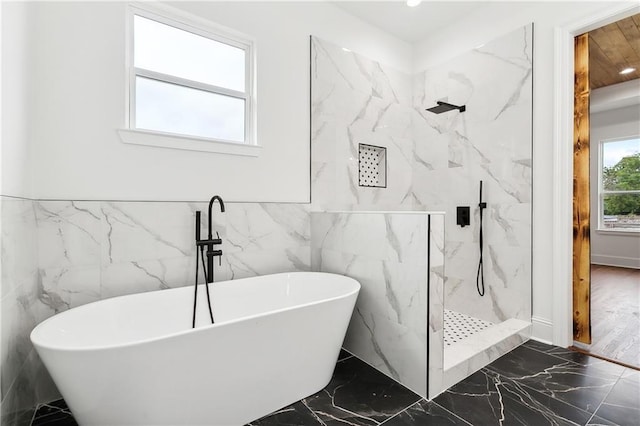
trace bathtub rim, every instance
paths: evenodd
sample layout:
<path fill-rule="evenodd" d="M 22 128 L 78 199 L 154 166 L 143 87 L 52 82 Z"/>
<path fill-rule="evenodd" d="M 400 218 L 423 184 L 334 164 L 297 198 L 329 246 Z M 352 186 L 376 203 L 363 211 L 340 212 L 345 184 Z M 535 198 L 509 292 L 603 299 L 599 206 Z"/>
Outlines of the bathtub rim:
<path fill-rule="evenodd" d="M 337 276 L 355 284 L 355 288 L 337 296 L 314 301 L 247 316 L 219 323 L 209 324 L 195 328 L 188 328 L 184 330 L 122 344 L 117 344 L 75 348 L 39 343 L 34 337 L 38 329 L 45 324 L 67 315 L 74 310 L 79 309 L 79 310 L 90 309 L 90 306 L 101 302 L 110 301 L 137 295 L 143 295 L 151 292 L 143 292 L 117 296 L 92 302 L 55 314 L 36 325 L 29 335 L 31 342 L 36 349 L 41 348 L 54 351 L 63 352 L 84 352 L 101 351 L 114 349 L 129 348 L 190 334 L 223 326 L 250 320 L 265 316 L 330 302 L 350 297 L 358 294 L 361 288 L 361 284 L 355 279 L 344 275 L 324 272 L 284 272 L 251 277 L 242 278 L 237 280 L 228 280 L 217 282 L 219 283 L 264 277 L 270 277 L 282 275 L 299 275 L 308 274 Z M 178 290 L 192 287 L 192 285 L 168 289 L 154 290 L 153 292 L 160 292 L 174 290 Z"/>

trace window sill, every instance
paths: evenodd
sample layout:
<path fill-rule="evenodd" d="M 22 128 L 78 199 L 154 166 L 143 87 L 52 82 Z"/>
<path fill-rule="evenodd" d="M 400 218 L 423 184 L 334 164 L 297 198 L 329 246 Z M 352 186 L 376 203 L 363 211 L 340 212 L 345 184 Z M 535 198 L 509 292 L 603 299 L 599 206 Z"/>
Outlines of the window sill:
<path fill-rule="evenodd" d="M 616 230 L 612 229 L 598 229 L 597 228 L 596 233 L 606 235 L 611 235 L 632 236 L 640 236 L 640 229 L 635 230 L 625 229 Z"/>
<path fill-rule="evenodd" d="M 159 132 L 127 129 L 118 129 L 117 131 L 120 138 L 123 143 L 164 148 L 177 149 L 204 152 L 208 152 L 224 154 L 256 157 L 260 155 L 261 147 L 257 145 L 240 144 L 195 137 L 173 135 Z"/>

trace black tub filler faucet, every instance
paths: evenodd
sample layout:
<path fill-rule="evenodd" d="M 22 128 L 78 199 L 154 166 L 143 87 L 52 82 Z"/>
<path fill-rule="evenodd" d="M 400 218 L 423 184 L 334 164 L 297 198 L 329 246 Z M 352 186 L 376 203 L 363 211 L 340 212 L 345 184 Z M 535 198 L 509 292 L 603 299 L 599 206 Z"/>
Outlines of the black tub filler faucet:
<path fill-rule="evenodd" d="M 196 273 L 195 288 L 192 327 L 195 327 L 198 283 L 197 285 L 199 260 L 202 261 L 203 272 L 205 277 L 205 284 L 207 295 L 207 299 L 211 322 L 214 323 L 214 320 L 212 311 L 208 284 L 214 282 L 214 257 L 218 257 L 221 266 L 222 249 L 214 249 L 214 246 L 223 244 L 219 235 L 216 231 L 216 238 L 213 238 L 212 215 L 212 209 L 215 201 L 219 202 L 221 212 L 225 212 L 224 202 L 220 196 L 216 195 L 211 198 L 208 208 L 208 238 L 204 240 L 201 237 L 201 211 L 196 211 L 195 237 L 196 243 Z M 204 248 L 206 247 L 206 251 L 207 265 L 204 264 Z M 198 259 L 198 250 L 200 255 L 200 259 Z"/>
<path fill-rule="evenodd" d="M 216 256 L 220 257 L 220 263 L 221 261 L 222 250 L 214 250 L 214 245 L 220 245 L 222 242 L 217 231 L 217 238 L 213 239 L 212 214 L 212 208 L 215 201 L 219 201 L 221 212 L 225 213 L 225 208 L 224 203 L 221 197 L 215 194 L 210 200 L 208 208 L 208 237 L 205 241 L 200 239 L 200 218 L 201 212 L 196 210 L 196 246 L 199 247 L 206 246 L 207 248 L 206 254 L 207 260 L 207 265 L 205 273 L 207 283 L 213 283 L 213 258 Z"/>

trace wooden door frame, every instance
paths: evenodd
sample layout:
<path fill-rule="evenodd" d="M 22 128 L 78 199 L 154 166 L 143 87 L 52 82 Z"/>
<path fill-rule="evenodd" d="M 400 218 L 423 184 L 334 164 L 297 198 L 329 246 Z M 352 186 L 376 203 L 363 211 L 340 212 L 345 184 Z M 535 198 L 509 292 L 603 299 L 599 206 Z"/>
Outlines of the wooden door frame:
<path fill-rule="evenodd" d="M 589 32 L 574 37 L 574 120 L 573 143 L 573 261 L 572 285 L 573 289 L 572 294 L 573 340 L 585 345 L 591 344 L 591 277 L 590 273 L 591 255 L 591 242 L 590 225 L 591 219 L 590 184 L 590 111 L 589 44 Z"/>
<path fill-rule="evenodd" d="M 573 146 L 574 116 L 574 38 L 581 34 L 640 12 L 640 6 L 634 3 L 615 3 L 598 12 L 555 29 L 554 54 L 554 88 L 553 183 L 552 196 L 553 200 L 552 247 L 553 256 L 552 271 L 553 280 L 552 299 L 553 343 L 566 348 L 573 344 L 573 267 Z"/>

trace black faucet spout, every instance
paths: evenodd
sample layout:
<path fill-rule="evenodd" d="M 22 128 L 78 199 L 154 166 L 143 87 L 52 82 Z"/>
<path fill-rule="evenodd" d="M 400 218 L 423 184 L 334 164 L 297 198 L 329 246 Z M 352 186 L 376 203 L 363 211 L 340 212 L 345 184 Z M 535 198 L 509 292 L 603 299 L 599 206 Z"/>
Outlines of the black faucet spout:
<path fill-rule="evenodd" d="M 207 249 L 206 253 L 207 259 L 207 266 L 206 279 L 207 283 L 213 283 L 213 260 L 214 256 L 222 256 L 222 250 L 214 250 L 214 245 L 218 245 L 222 243 L 219 237 L 215 239 L 213 237 L 212 216 L 212 209 L 215 201 L 219 201 L 221 212 L 225 212 L 225 208 L 224 203 L 221 197 L 216 195 L 210 199 L 208 210 L 208 240 L 200 242 L 202 245 L 206 245 Z"/>
<path fill-rule="evenodd" d="M 212 234 L 213 230 L 212 225 L 212 211 L 213 203 L 217 200 L 219 203 L 221 212 L 225 212 L 225 208 L 224 203 L 221 197 L 217 195 L 216 195 L 211 198 L 211 199 L 209 203 L 208 210 L 208 239 L 211 240 L 212 238 Z"/>

